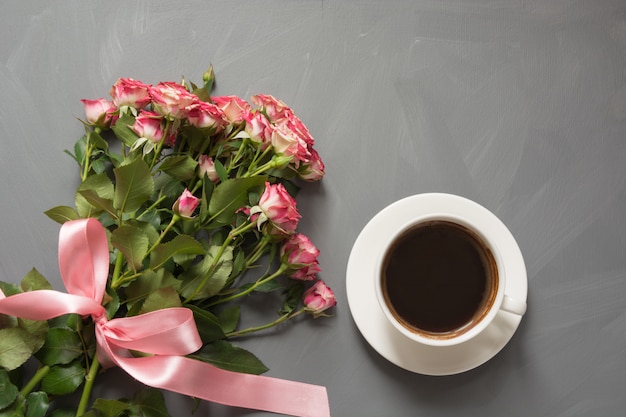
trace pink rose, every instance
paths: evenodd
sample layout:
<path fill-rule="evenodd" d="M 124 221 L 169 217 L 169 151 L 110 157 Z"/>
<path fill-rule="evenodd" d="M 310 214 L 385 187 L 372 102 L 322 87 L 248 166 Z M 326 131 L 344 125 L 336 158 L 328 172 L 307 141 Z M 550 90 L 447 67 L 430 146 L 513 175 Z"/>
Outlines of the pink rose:
<path fill-rule="evenodd" d="M 139 137 L 144 138 L 153 143 L 159 143 L 164 140 L 167 145 L 172 146 L 175 142 L 175 132 L 166 132 L 165 128 L 164 119 L 161 115 L 150 111 L 142 110 L 135 120 L 135 122 L 132 127 L 133 130 Z"/>
<path fill-rule="evenodd" d="M 270 142 L 273 128 L 268 119 L 260 112 L 248 112 L 243 116 L 246 123 L 244 129 L 252 141 L 263 145 L 261 149 L 265 149 Z"/>
<path fill-rule="evenodd" d="M 198 101 L 185 108 L 186 117 L 191 125 L 200 128 L 212 128 L 218 131 L 224 128 L 228 123 L 226 116 L 222 110 L 213 104 L 200 101 Z"/>
<path fill-rule="evenodd" d="M 266 182 L 264 192 L 259 200 L 259 204 L 251 209 L 250 213 L 253 215 L 258 213 L 257 224 L 259 228 L 268 220 L 272 227 L 269 232 L 273 234 L 286 236 L 292 234 L 296 230 L 298 222 L 301 217 L 297 210 L 295 199 L 290 195 L 282 184 L 272 184 Z"/>
<path fill-rule="evenodd" d="M 323 312 L 330 308 L 335 306 L 337 303 L 334 293 L 323 281 L 319 280 L 303 294 L 303 302 L 305 306 L 305 311 L 310 313 L 315 317 L 324 316 Z"/>
<path fill-rule="evenodd" d="M 307 281 L 315 279 L 315 275 L 321 270 L 318 262 L 319 250 L 313 244 L 308 237 L 300 233 L 297 233 L 290 237 L 282 246 L 280 250 L 281 258 L 284 263 L 288 265 L 289 269 L 289 274 L 292 278 Z"/>
<path fill-rule="evenodd" d="M 162 82 L 150 89 L 150 93 L 155 111 L 164 116 L 169 116 L 177 119 L 181 119 L 185 117 L 185 108 L 199 101 L 198 97 L 191 93 L 182 85 L 172 82 Z"/>
<path fill-rule="evenodd" d="M 176 201 L 173 206 L 173 211 L 177 214 L 184 218 L 189 219 L 193 217 L 193 213 L 199 204 L 200 200 L 196 197 L 186 188 Z"/>
<path fill-rule="evenodd" d="M 251 97 L 251 101 L 257 106 L 261 108 L 267 115 L 270 121 L 275 123 L 282 119 L 286 118 L 288 114 L 293 113 L 291 109 L 283 102 L 270 95 L 257 94 Z"/>
<path fill-rule="evenodd" d="M 272 132 L 271 139 L 271 143 L 276 153 L 280 155 L 293 156 L 296 168 L 300 162 L 307 162 L 310 158 L 310 152 L 309 154 L 307 143 L 303 140 L 293 131 L 286 125 L 283 124 L 275 126 Z"/>
<path fill-rule="evenodd" d="M 300 178 L 311 182 L 320 180 L 324 177 L 325 173 L 325 168 L 324 164 L 319 155 L 317 151 L 311 147 L 309 147 L 309 151 L 311 156 L 310 159 L 307 163 L 300 165 L 298 170 Z"/>
<path fill-rule="evenodd" d="M 99 127 L 109 127 L 115 116 L 117 109 L 114 103 L 111 101 L 101 98 L 96 100 L 91 100 L 85 99 L 79 100 L 84 104 L 86 117 L 88 122 Z"/>
<path fill-rule="evenodd" d="M 149 92 L 150 86 L 138 81 L 128 78 L 119 78 L 110 90 L 110 94 L 113 99 L 113 103 L 118 107 L 127 106 L 139 109 L 145 107 L 150 101 L 150 97 Z"/>
<path fill-rule="evenodd" d="M 199 172 L 202 177 L 205 175 L 208 177 L 211 182 L 215 183 L 220 180 L 219 176 L 215 168 L 215 165 L 213 159 L 207 155 L 202 155 L 199 157 L 198 166 Z"/>
<path fill-rule="evenodd" d="M 213 102 L 217 106 L 225 113 L 227 119 L 232 123 L 241 123 L 244 119 L 244 115 L 252 111 L 250 104 L 236 96 L 220 96 L 211 98 Z"/>
<path fill-rule="evenodd" d="M 288 113 L 285 119 L 278 124 L 283 124 L 296 134 L 299 138 L 310 146 L 314 144 L 314 140 L 305 124 L 293 113 Z"/>

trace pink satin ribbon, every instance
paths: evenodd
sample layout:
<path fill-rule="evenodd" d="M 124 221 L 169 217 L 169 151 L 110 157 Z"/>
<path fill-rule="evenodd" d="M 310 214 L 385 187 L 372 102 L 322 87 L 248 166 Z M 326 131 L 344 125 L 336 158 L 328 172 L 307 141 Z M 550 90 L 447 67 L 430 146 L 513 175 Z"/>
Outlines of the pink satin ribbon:
<path fill-rule="evenodd" d="M 105 309 L 101 304 L 109 273 L 109 251 L 105 230 L 96 219 L 82 219 L 65 223 L 61 229 L 59 240 L 59 262 L 61 275 L 68 294 L 50 290 L 41 290 L 21 293 L 6 298 L 0 289 L 0 313 L 35 320 L 46 320 L 70 313 L 92 317 L 96 325 L 97 353 L 99 360 L 104 367 L 118 366 L 143 384 L 222 404 L 302 417 L 330 417 L 328 398 L 324 387 L 262 376 L 231 372 L 183 356 L 198 350 L 202 345 L 191 310 L 184 308 L 169 308 L 132 317 L 107 320 Z M 155 356 L 133 357 L 128 350 L 141 351 Z"/>

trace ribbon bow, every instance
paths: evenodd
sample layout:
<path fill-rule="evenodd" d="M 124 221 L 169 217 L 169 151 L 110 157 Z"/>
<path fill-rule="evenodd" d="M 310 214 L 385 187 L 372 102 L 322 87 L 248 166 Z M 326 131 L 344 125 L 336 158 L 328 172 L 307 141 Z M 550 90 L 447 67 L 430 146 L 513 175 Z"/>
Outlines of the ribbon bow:
<path fill-rule="evenodd" d="M 0 290 L 0 313 L 35 320 L 45 320 L 71 313 L 92 317 L 95 322 L 98 360 L 105 367 L 118 366 L 143 384 L 222 404 L 303 417 L 330 417 L 327 393 L 324 387 L 267 377 L 226 371 L 209 364 L 194 360 L 183 356 L 198 350 L 202 345 L 191 310 L 184 308 L 168 308 L 132 317 L 108 320 L 102 302 L 109 271 L 109 256 L 108 243 L 103 226 L 95 219 L 83 219 L 64 223 L 61 229 L 59 240 L 59 263 L 61 276 L 68 293 L 49 290 L 40 290 L 17 294 L 6 298 Z M 141 351 L 154 356 L 132 357 L 130 350 Z"/>

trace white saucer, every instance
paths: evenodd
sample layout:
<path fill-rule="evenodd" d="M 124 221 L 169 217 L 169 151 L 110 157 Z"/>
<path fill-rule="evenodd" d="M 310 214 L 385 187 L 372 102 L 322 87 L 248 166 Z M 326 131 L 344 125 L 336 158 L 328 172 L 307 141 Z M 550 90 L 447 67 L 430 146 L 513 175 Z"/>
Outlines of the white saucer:
<path fill-rule="evenodd" d="M 391 362 L 409 371 L 427 375 L 452 375 L 470 370 L 486 362 L 498 353 L 509 342 L 519 325 L 522 316 L 500 311 L 492 323 L 481 334 L 466 342 L 451 347 L 437 347 L 421 344 L 405 337 L 388 322 L 379 305 L 375 292 L 375 264 L 383 242 L 398 228 L 417 216 L 434 212 L 464 215 L 479 223 L 488 222 L 497 245 L 500 249 L 505 269 L 507 295 L 521 301 L 526 301 L 528 288 L 525 264 L 519 247 L 507 227 L 491 212 L 473 201 L 455 195 L 436 193 L 426 193 L 405 198 L 388 206 L 371 219 L 361 232 L 354 244 L 348 261 L 346 282 L 349 307 L 355 322 L 363 336 L 376 351 Z"/>

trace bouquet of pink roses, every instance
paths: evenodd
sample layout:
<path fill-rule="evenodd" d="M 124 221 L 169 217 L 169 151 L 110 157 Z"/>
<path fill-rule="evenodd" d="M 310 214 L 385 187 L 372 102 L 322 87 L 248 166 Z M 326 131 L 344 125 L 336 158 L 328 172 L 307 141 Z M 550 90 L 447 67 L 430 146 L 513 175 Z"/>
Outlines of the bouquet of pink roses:
<path fill-rule="evenodd" d="M 299 181 L 319 181 L 324 175 L 324 167 L 308 129 L 287 105 L 269 95 L 254 95 L 251 104 L 235 96 L 211 97 L 214 78 L 212 68 L 204 74 L 202 87 L 187 82 L 150 85 L 131 79 L 119 79 L 110 90 L 111 99 L 85 100 L 86 132 L 69 153 L 80 166 L 80 181 L 73 206 L 58 206 L 45 213 L 63 225 L 59 245 L 61 274 L 69 294 L 53 291 L 45 278 L 33 268 L 18 285 L 0 282 L 0 416 L 119 416 L 168 415 L 158 387 L 200 398 L 221 400 L 219 393 L 198 392 L 192 381 L 181 389 L 176 381 L 161 382 L 161 374 L 150 374 L 156 367 L 173 366 L 179 379 L 214 372 L 218 381 L 222 372 L 260 374 L 268 369 L 251 353 L 231 343 L 232 338 L 266 329 L 307 312 L 317 318 L 337 303 L 331 290 L 317 277 L 319 252 L 307 236 L 296 231 L 300 217 L 295 201 Z M 128 400 L 98 399 L 91 404 L 89 397 L 96 377 L 105 367 L 118 365 L 150 387 Z M 272 292 L 282 294 L 277 317 L 269 322 L 249 328 L 240 327 L 241 301 Z M 52 400 L 83 388 L 76 411 L 53 407 Z M 35 375 L 26 375 L 24 365 L 29 359 L 38 363 Z M 158 409 L 157 415 L 146 412 L 146 408 Z M 244 402 L 235 405 L 257 407 Z M 196 368 L 205 363 L 212 368 Z"/>

